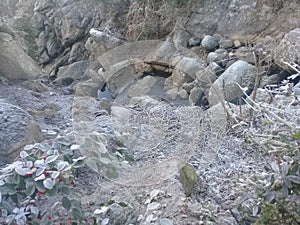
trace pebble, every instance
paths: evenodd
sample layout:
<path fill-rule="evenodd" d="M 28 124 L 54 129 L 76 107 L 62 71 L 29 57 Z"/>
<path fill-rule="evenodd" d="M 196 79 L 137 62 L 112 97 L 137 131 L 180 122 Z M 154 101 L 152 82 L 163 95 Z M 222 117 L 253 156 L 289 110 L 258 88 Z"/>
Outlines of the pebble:
<path fill-rule="evenodd" d="M 218 46 L 218 42 L 215 37 L 214 37 L 210 35 L 206 35 L 201 42 L 202 48 L 203 46 L 206 50 L 211 51 L 217 47 Z"/>

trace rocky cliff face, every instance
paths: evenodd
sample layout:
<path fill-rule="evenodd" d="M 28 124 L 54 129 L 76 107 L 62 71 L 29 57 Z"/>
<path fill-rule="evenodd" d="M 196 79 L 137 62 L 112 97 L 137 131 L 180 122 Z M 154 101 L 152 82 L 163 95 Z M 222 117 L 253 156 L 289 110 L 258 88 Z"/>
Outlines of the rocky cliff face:
<path fill-rule="evenodd" d="M 108 1 L 86 0 L 68 1 L 54 0 L 50 1 L 34 0 L 29 1 L 16 0 L 12 1 L 1 1 L 1 7 L 0 16 L 10 22 L 11 26 L 17 30 L 22 31 L 21 35 L 26 39 L 29 54 L 37 60 L 41 65 L 54 64 L 53 73 L 55 76 L 59 67 L 65 65 L 88 58 L 97 49 L 88 52 L 83 46 L 87 40 L 90 28 L 95 28 L 119 36 L 128 37 L 134 25 L 139 26 L 138 22 L 130 17 L 137 16 L 136 20 L 143 19 L 136 11 L 134 15 L 130 10 L 141 10 L 147 15 L 147 10 L 143 6 L 136 3 L 130 6 L 129 1 Z M 166 10 L 170 15 L 164 15 L 167 22 L 167 17 L 172 18 L 177 18 L 179 26 L 169 23 L 166 25 L 170 27 L 173 26 L 178 34 L 178 27 L 186 31 L 180 31 L 181 43 L 186 46 L 190 37 L 197 37 L 201 38 L 207 34 L 217 34 L 230 39 L 236 39 L 248 41 L 258 36 L 263 36 L 270 35 L 274 37 L 287 32 L 295 28 L 300 21 L 300 3 L 296 0 L 287 1 L 283 0 L 277 0 L 273 1 L 265 0 L 241 0 L 235 1 L 227 0 L 223 1 L 213 0 L 214 1 L 207 0 L 199 2 L 191 0 L 188 6 L 188 13 L 179 13 L 175 8 Z M 153 7 L 156 11 L 152 12 L 153 23 L 157 23 L 156 16 L 160 16 L 164 13 Z M 159 23 L 154 26 L 164 26 Z M 174 17 L 176 11 L 178 15 Z M 125 24 L 129 22 L 132 24 Z"/>
<path fill-rule="evenodd" d="M 230 38 L 247 39 L 255 37 L 257 35 L 277 35 L 281 32 L 287 32 L 297 27 L 299 20 L 300 11 L 299 6 L 299 1 L 293 0 L 289 1 L 281 0 L 258 0 L 254 1 L 250 0 L 236 0 L 238 1 L 227 0 L 223 1 L 213 0 L 211 1 L 201 1 L 202 3 L 195 4 L 194 9 L 188 19 L 186 26 L 187 30 L 196 36 L 200 36 L 206 34 L 212 34 L 217 33 Z"/>

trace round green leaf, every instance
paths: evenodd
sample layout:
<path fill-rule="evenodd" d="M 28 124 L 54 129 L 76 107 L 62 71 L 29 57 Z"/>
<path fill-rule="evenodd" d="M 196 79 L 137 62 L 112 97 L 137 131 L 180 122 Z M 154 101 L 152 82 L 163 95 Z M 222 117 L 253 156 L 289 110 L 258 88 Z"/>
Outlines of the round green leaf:
<path fill-rule="evenodd" d="M 36 189 L 39 191 L 44 193 L 46 190 L 46 188 L 44 186 L 42 181 L 38 181 L 34 184 L 36 185 Z"/>
<path fill-rule="evenodd" d="M 97 159 L 89 158 L 88 157 L 85 161 L 86 164 L 89 168 L 98 173 L 99 171 L 97 163 Z"/>
<path fill-rule="evenodd" d="M 69 195 L 70 194 L 70 190 L 67 186 L 63 186 L 58 189 L 65 195 Z"/>
<path fill-rule="evenodd" d="M 58 190 L 57 186 L 53 186 L 53 188 L 47 191 L 46 194 L 48 197 L 53 197 L 57 195 Z"/>
<path fill-rule="evenodd" d="M 73 208 L 72 211 L 72 215 L 74 219 L 74 220 L 78 220 L 81 219 L 82 215 L 80 210 L 77 208 Z"/>
<path fill-rule="evenodd" d="M 25 159 L 28 155 L 29 154 L 25 151 L 21 151 L 20 153 L 20 157 L 23 159 Z"/>
<path fill-rule="evenodd" d="M 56 178 L 60 175 L 60 172 L 58 171 L 53 171 L 51 177 L 51 178 L 55 179 Z"/>
<path fill-rule="evenodd" d="M 30 182 L 26 183 L 26 187 L 25 194 L 28 196 L 32 196 L 34 193 L 36 189 L 35 184 L 33 183 L 28 183 Z"/>
<path fill-rule="evenodd" d="M 44 173 L 44 172 L 46 168 L 44 167 L 39 167 L 36 172 L 36 177 L 37 177 Z"/>
<path fill-rule="evenodd" d="M 48 156 L 45 161 L 45 163 L 49 163 L 48 164 L 55 161 L 58 157 L 57 155 L 50 155 L 52 156 Z"/>
<path fill-rule="evenodd" d="M 62 199 L 62 205 L 65 209 L 69 211 L 71 207 L 71 203 L 70 199 L 64 196 Z"/>
<path fill-rule="evenodd" d="M 43 180 L 46 178 L 44 174 L 41 174 L 41 175 L 33 179 L 36 181 Z"/>
<path fill-rule="evenodd" d="M 43 182 L 44 187 L 47 189 L 52 189 L 55 184 L 55 182 L 50 178 L 46 178 Z"/>

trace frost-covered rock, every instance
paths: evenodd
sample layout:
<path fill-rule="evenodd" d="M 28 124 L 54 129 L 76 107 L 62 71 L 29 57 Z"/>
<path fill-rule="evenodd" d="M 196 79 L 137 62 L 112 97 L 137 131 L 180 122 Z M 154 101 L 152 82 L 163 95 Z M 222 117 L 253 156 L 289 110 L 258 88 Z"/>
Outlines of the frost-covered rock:
<path fill-rule="evenodd" d="M 290 63 L 295 63 L 300 64 L 300 28 L 296 28 L 284 36 L 284 37 L 279 44 L 275 49 L 275 52 L 274 59 L 277 65 L 284 69 L 289 70 L 290 70 L 289 66 L 285 64 L 285 62 Z"/>
<path fill-rule="evenodd" d="M 245 88 L 247 93 L 251 92 L 253 89 L 255 80 L 256 72 L 256 68 L 245 61 L 239 60 L 230 66 L 213 84 L 209 91 L 208 100 L 210 105 L 212 106 L 218 103 L 219 101 L 224 100 L 231 102 L 235 102 L 239 100 L 243 96 L 243 92 L 240 88 Z"/>
<path fill-rule="evenodd" d="M 14 105 L 8 103 L 0 102 L 0 144 L 0 166 L 3 166 L 7 163 L 13 161 L 25 145 L 34 143 L 35 142 L 39 142 L 43 140 L 43 136 L 40 129 L 39 125 L 35 122 L 32 116 L 22 109 Z"/>

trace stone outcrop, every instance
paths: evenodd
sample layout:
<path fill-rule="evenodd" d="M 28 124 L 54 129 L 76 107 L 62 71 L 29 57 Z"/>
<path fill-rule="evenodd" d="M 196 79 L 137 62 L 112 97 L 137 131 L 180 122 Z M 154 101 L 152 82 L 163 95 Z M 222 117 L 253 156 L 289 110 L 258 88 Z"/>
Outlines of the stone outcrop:
<path fill-rule="evenodd" d="M 199 37 L 203 37 L 206 34 L 211 34 L 218 33 L 226 37 L 241 39 L 248 39 L 255 36 L 257 34 L 264 33 L 264 35 L 277 35 L 281 32 L 288 32 L 299 25 L 300 19 L 300 12 L 299 1 L 295 0 L 288 1 L 282 0 L 255 0 L 257 1 L 249 0 L 227 1 L 211 0 L 205 0 L 194 4 L 193 8 L 195 9 L 191 15 L 186 25 L 187 30 L 192 34 Z"/>
<path fill-rule="evenodd" d="M 22 109 L 18 107 L 11 104 L 0 102 L 0 143 L 1 141 L 0 150 L 0 166 L 4 166 L 5 164 L 13 161 L 17 157 L 19 153 L 25 145 L 34 143 L 39 142 L 43 140 L 43 136 L 39 127 L 39 126 L 29 114 Z"/>
<path fill-rule="evenodd" d="M 14 39 L 12 35 L 7 33 L 2 32 L 0 27 L 0 74 L 10 80 L 31 80 L 35 78 L 41 74 L 41 71 L 37 64 L 29 57 L 27 53 L 23 50 L 24 48 L 21 43 Z"/>

